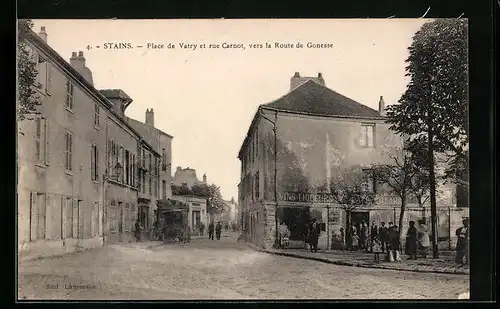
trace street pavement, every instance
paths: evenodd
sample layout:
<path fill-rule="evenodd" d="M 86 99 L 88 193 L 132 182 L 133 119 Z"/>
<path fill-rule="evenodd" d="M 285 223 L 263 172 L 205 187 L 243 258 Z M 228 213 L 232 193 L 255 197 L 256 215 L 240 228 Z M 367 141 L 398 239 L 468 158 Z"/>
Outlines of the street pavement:
<path fill-rule="evenodd" d="M 230 233 L 219 240 L 209 240 L 205 238 L 197 238 L 186 244 L 163 244 L 159 242 L 134 243 L 108 246 L 58 257 L 19 262 L 18 299 L 111 300 L 194 300 L 237 299 L 241 300 L 258 299 L 457 299 L 459 294 L 469 291 L 469 278 L 463 275 L 412 272 L 342 266 L 255 251 L 245 244 L 236 242 L 236 234 Z"/>

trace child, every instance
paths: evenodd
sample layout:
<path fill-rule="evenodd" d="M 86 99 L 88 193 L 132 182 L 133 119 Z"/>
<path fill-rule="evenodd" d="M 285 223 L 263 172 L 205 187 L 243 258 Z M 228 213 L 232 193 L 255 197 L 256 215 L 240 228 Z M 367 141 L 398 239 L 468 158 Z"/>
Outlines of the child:
<path fill-rule="evenodd" d="M 358 236 L 356 231 L 353 231 L 352 240 L 352 250 L 357 251 L 359 247 L 359 236 Z"/>
<path fill-rule="evenodd" d="M 374 254 L 374 260 L 376 263 L 380 262 L 380 258 L 379 254 L 382 253 L 382 243 L 379 236 L 378 235 L 374 237 L 372 241 L 372 251 Z"/>

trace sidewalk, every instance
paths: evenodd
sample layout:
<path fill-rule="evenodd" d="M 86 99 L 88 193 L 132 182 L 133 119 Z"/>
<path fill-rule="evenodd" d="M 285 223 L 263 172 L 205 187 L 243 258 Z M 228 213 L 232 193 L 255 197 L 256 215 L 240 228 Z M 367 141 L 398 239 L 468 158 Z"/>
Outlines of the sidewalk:
<path fill-rule="evenodd" d="M 342 251 L 339 250 L 311 252 L 304 249 L 263 249 L 251 244 L 247 244 L 252 248 L 258 251 L 283 256 L 314 260 L 332 264 L 347 266 L 370 268 L 374 268 L 404 271 L 454 274 L 465 275 L 469 275 L 470 271 L 468 267 L 458 266 L 453 262 L 453 257 L 448 256 L 437 259 L 427 258 L 428 259 L 407 260 L 406 256 L 402 254 L 402 261 L 396 262 L 381 262 L 377 263 L 373 262 L 373 253 Z"/>

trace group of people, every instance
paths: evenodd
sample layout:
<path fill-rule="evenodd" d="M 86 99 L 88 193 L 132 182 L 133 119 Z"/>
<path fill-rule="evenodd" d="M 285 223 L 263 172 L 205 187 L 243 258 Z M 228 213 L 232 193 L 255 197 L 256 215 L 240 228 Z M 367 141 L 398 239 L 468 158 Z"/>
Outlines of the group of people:
<path fill-rule="evenodd" d="M 352 251 L 361 250 L 374 253 L 374 259 L 376 262 L 380 261 L 380 254 L 386 254 L 385 260 L 389 261 L 397 261 L 401 260 L 400 252 L 401 248 L 399 227 L 390 221 L 386 227 L 385 222 L 381 222 L 380 227 L 377 226 L 376 222 L 372 222 L 372 226 L 368 227 L 363 221 L 358 229 L 353 222 L 345 236 L 343 228 L 340 229 L 340 236 L 343 242 L 345 241 L 345 249 Z M 416 259 L 418 253 L 425 258 L 428 253 L 430 245 L 429 229 L 423 220 L 420 220 L 418 230 L 415 226 L 415 221 L 410 221 L 410 227 L 408 231 L 405 247 L 406 252 L 412 259 Z"/>
<path fill-rule="evenodd" d="M 214 240 L 214 230 L 215 232 L 215 236 L 217 240 L 220 240 L 222 228 L 222 225 L 220 221 L 219 221 L 215 226 L 213 222 L 211 222 L 208 227 L 208 235 L 210 240 Z"/>
<path fill-rule="evenodd" d="M 229 223 L 225 223 L 224 226 L 224 230 L 227 232 L 231 229 L 233 232 L 237 230 L 236 224 L 233 222 Z M 216 226 L 212 223 L 208 226 L 209 239 L 211 234 L 212 236 L 211 240 L 212 239 L 214 230 L 217 231 L 217 226 Z M 203 222 L 201 222 L 198 227 L 200 236 L 204 236 L 204 234 L 205 226 Z M 222 225 L 219 221 L 217 224 L 220 225 L 220 232 L 222 229 Z M 211 230 L 212 232 L 212 233 L 210 232 Z"/>

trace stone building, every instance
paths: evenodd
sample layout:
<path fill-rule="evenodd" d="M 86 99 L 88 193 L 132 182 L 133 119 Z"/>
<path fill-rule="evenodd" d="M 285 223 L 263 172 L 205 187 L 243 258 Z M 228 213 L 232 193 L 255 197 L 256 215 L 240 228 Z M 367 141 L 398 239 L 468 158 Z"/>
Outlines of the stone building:
<path fill-rule="evenodd" d="M 373 181 L 371 166 L 378 164 L 392 164 L 389 154 L 394 154 L 403 142 L 402 138 L 391 131 L 384 118 L 385 102 L 380 96 L 378 111 L 370 108 L 327 88 L 321 73 L 316 77 L 302 77 L 297 73 L 291 79 L 290 92 L 270 103 L 261 105 L 254 117 L 238 155 L 241 162 L 241 179 L 239 185 L 239 202 L 246 240 L 264 248 L 272 247 L 275 241 L 277 225 L 285 221 L 291 232 L 292 245 L 303 246 L 308 222 L 314 216 L 322 225 L 323 230 L 318 244 L 324 249 L 330 248 L 332 234 L 346 223 L 345 212 L 331 198 L 328 184 L 347 169 L 358 169 L 363 176 L 365 188 L 377 194 L 377 204 L 365 209 L 359 209 L 352 213 L 352 222 L 396 222 L 399 215 L 399 200 L 387 192 L 386 188 Z M 454 204 L 452 191 L 447 198 L 439 198 L 439 206 L 451 208 Z M 419 216 L 423 210 L 418 210 Z"/>
<path fill-rule="evenodd" d="M 69 63 L 47 44 L 47 34 L 43 26 L 40 35 L 30 31 L 27 36 L 27 44 L 33 58 L 38 64 L 38 82 L 37 89 L 41 104 L 38 108 L 40 114 L 18 123 L 18 249 L 22 257 L 57 254 L 67 252 L 80 248 L 90 248 L 113 242 L 131 239 L 134 221 L 140 216 L 138 189 L 147 184 L 139 178 L 139 167 L 144 167 L 143 160 L 159 161 L 160 155 L 153 146 L 144 140 L 140 133 L 124 120 L 124 110 L 133 100 L 120 90 L 98 91 L 93 84 L 92 73 L 86 65 L 83 52 L 73 53 Z M 149 187 L 143 187 L 142 192 L 150 192 Z M 146 194 L 150 199 L 154 194 Z"/>
<path fill-rule="evenodd" d="M 178 201 L 185 203 L 189 205 L 188 216 L 188 224 L 193 232 L 197 232 L 197 228 L 202 222 L 207 227 L 210 220 L 207 210 L 207 201 L 205 197 L 197 196 L 190 191 L 193 186 L 203 184 L 208 185 L 206 173 L 203 175 L 202 180 L 197 179 L 196 170 L 189 167 L 183 168 L 179 166 L 176 169 L 172 182 L 172 185 L 181 188 L 182 194 L 178 193 L 178 194 L 173 193 L 172 199 Z"/>

